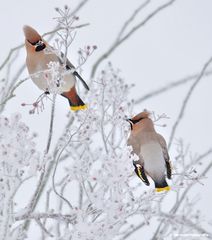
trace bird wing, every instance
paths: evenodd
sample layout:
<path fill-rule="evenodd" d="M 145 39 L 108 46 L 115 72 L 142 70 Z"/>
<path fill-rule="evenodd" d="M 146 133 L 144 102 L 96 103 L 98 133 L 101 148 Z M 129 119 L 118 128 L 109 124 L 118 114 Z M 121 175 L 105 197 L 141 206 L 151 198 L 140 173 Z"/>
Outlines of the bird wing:
<path fill-rule="evenodd" d="M 171 179 L 172 171 L 171 167 L 170 158 L 168 153 L 167 146 L 165 139 L 159 134 L 157 134 L 158 140 L 160 145 L 162 149 L 164 159 L 165 159 L 167 174 L 168 179 Z"/>
<path fill-rule="evenodd" d="M 133 150 L 133 154 L 134 153 L 139 156 L 140 154 L 140 146 L 139 142 L 135 139 L 135 137 L 130 136 L 127 142 L 128 147 L 129 146 L 132 146 Z"/>
<path fill-rule="evenodd" d="M 88 90 L 89 90 L 89 88 L 87 84 L 79 74 L 76 70 L 74 70 L 73 73 L 73 75 L 77 77 L 82 83 L 84 87 Z M 69 70 L 75 69 L 75 68 L 73 64 L 68 60 L 70 59 L 66 59 L 66 69 Z M 62 64 L 65 63 L 61 60 L 64 59 L 64 55 L 61 51 L 61 57 L 62 58 L 58 57 L 60 63 Z"/>
<path fill-rule="evenodd" d="M 150 184 L 146 175 L 145 172 L 143 164 L 143 163 L 144 162 L 139 159 L 138 161 L 134 161 L 133 164 L 135 168 L 135 170 L 134 170 L 138 177 L 148 186 L 150 185 Z"/>
<path fill-rule="evenodd" d="M 128 140 L 127 145 L 132 146 L 133 150 L 133 154 L 134 152 L 139 158 L 139 160 L 137 161 L 133 161 L 133 164 L 135 168 L 134 170 L 136 174 L 146 185 L 150 185 L 150 184 L 147 177 L 145 173 L 144 166 L 144 160 L 140 153 L 140 144 L 138 144 L 138 143 L 135 139 L 130 137 Z"/>
<path fill-rule="evenodd" d="M 132 146 L 133 150 L 133 154 L 134 152 L 139 158 L 139 160 L 138 161 L 134 161 L 135 164 L 140 164 L 142 166 L 144 165 L 144 161 L 142 155 L 141 157 L 140 149 L 140 145 L 138 141 L 133 137 L 130 136 L 127 142 L 128 147 L 129 146 Z"/>

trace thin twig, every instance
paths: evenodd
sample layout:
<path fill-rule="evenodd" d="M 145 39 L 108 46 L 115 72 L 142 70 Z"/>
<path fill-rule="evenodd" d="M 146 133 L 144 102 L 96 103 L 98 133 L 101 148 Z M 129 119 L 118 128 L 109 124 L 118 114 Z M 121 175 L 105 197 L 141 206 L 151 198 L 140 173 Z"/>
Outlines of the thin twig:
<path fill-rule="evenodd" d="M 191 182 L 193 183 L 189 184 L 180 197 L 170 211 L 171 214 L 176 214 L 176 213 L 180 207 L 183 201 L 187 195 L 188 193 L 196 182 Z M 161 221 L 154 234 L 152 238 L 150 239 L 154 240 L 157 239 L 157 236 L 159 232 L 163 232 L 163 228 L 161 231 L 161 227 L 164 223 L 164 221 Z M 211 161 L 208 165 L 200 175 L 200 176 L 204 176 L 209 172 L 212 167 L 212 163 Z M 168 226 L 166 225 L 164 225 L 164 228 Z M 206 157 L 208 155 L 207 153 Z"/>
<path fill-rule="evenodd" d="M 6 64 L 7 64 L 11 57 L 14 52 L 20 49 L 25 45 L 23 44 L 21 44 L 15 47 L 10 50 L 8 55 L 0 66 L 0 70 L 2 70 Z"/>
<path fill-rule="evenodd" d="M 24 47 L 24 44 L 21 44 L 15 47 L 10 50 L 7 56 L 3 62 L 0 66 L 0 70 L 2 70 L 6 64 L 7 64 L 11 57 L 14 52 Z M 74 9 L 70 15 L 70 16 L 74 16 L 88 1 L 89 0 L 83 0 L 82 2 L 78 4 L 76 8 Z M 50 35 L 49 41 L 57 31 L 61 29 L 59 24 L 54 28 L 55 29 L 51 31 L 43 34 L 42 37 L 44 37 L 48 35 Z M 73 29 L 75 28 L 79 28 L 84 27 L 90 25 L 87 23 L 85 24 L 83 24 L 72 27 Z"/>
<path fill-rule="evenodd" d="M 179 216 L 175 214 L 173 214 L 171 215 L 164 212 L 160 212 L 160 216 L 165 217 L 168 221 L 170 218 L 178 223 L 182 224 L 182 222 L 187 225 L 196 230 L 202 234 L 207 234 L 207 238 L 208 237 L 212 238 L 212 234 L 208 232 L 200 226 L 194 223 L 190 220 L 186 218 L 183 216 Z"/>
<path fill-rule="evenodd" d="M 145 227 L 145 222 L 142 222 L 142 223 L 136 226 L 137 227 L 132 227 L 134 228 L 121 238 L 121 240 L 125 240 L 126 239 L 136 232 L 136 231 L 140 230 L 144 225 Z"/>
<path fill-rule="evenodd" d="M 29 219 L 27 220 L 36 219 L 52 219 L 62 221 L 64 221 L 68 223 L 73 223 L 76 219 L 76 214 L 69 214 L 53 213 L 36 213 L 28 214 L 29 213 L 21 215 L 20 216 L 16 216 L 14 217 L 15 221 L 19 221 Z"/>
<path fill-rule="evenodd" d="M 23 83 L 29 78 L 25 79 L 24 79 L 18 82 L 11 90 L 9 96 L 8 96 L 0 103 L 0 107 L 2 105 L 5 105 L 7 101 L 14 97 L 15 97 L 14 91 Z"/>
<path fill-rule="evenodd" d="M 71 210 L 72 208 L 73 210 L 73 208 L 70 202 L 64 197 L 63 196 L 63 195 L 58 192 L 55 185 L 55 180 L 56 172 L 60 158 L 60 157 L 62 153 L 65 149 L 67 146 L 66 144 L 65 146 L 61 151 L 58 156 L 56 160 L 55 166 L 53 171 L 52 180 L 52 185 L 54 193 L 61 199 L 65 202 L 67 203 Z"/>
<path fill-rule="evenodd" d="M 61 30 L 65 30 L 67 28 L 61 27 L 57 27 L 59 28 L 56 28 L 51 31 L 45 33 L 41 36 L 43 37 L 54 34 L 55 33 L 56 33 Z M 74 26 L 71 27 L 71 25 L 69 28 L 74 30 L 75 29 L 76 29 L 88 26 L 91 24 L 88 23 L 84 23 L 86 24 L 82 24 Z"/>
<path fill-rule="evenodd" d="M 43 232 L 49 236 L 49 237 L 53 238 L 55 236 L 51 234 L 44 226 L 41 222 L 40 219 L 35 219 L 35 220 L 42 230 L 42 232 Z"/>
<path fill-rule="evenodd" d="M 151 1 L 152 0 L 148 0 L 146 1 L 139 6 L 131 15 L 129 19 L 125 22 L 120 31 L 117 37 L 116 41 L 118 42 L 120 40 L 126 29 L 129 25 L 135 18 L 139 12 L 147 6 Z"/>
<path fill-rule="evenodd" d="M 184 115 L 185 111 L 185 110 L 193 92 L 195 88 L 198 84 L 204 75 L 205 72 L 208 67 L 211 63 L 212 61 L 212 57 L 210 57 L 210 58 L 204 65 L 199 75 L 195 81 L 194 82 L 189 89 L 188 93 L 187 93 L 185 98 L 183 102 L 178 116 L 177 119 L 174 124 L 171 132 L 168 145 L 168 149 L 170 149 L 172 143 L 178 126 L 180 123 Z"/>
<path fill-rule="evenodd" d="M 93 66 L 91 73 L 91 80 L 95 75 L 96 71 L 101 62 L 110 56 L 120 45 L 130 37 L 138 30 L 142 27 L 154 17 L 161 11 L 174 3 L 177 0 L 172 0 L 160 6 L 151 13 L 142 21 L 138 24 L 131 28 L 122 38 L 116 39 L 109 49 L 101 56 L 97 60 Z M 126 22 L 130 21 L 128 20 L 134 17 L 133 16 L 133 15 L 123 24 L 122 28 L 125 28 Z M 136 15 L 138 13 L 135 10 L 133 14 Z M 144 9 L 139 7 L 140 9 L 140 10 Z"/>
<path fill-rule="evenodd" d="M 34 210 L 38 202 L 39 197 L 40 198 L 42 186 L 43 185 L 43 181 L 45 177 L 45 169 L 43 169 L 40 176 L 37 186 L 37 187 L 34 193 L 31 201 L 28 208 L 28 214 L 31 214 Z M 44 161 L 49 151 L 51 143 L 53 130 L 54 115 L 55 109 L 55 105 L 56 95 L 54 95 L 52 105 L 51 115 L 50 122 L 49 132 L 48 136 L 47 145 L 44 154 L 44 158 L 43 156 Z M 28 230 L 30 222 L 28 219 L 24 224 L 24 229 L 27 230 Z"/>
<path fill-rule="evenodd" d="M 166 85 L 162 87 L 152 91 L 144 95 L 140 98 L 136 100 L 135 99 L 135 104 L 140 104 L 140 103 L 149 99 L 153 97 L 155 97 L 167 91 L 172 90 L 172 89 L 190 82 L 196 80 L 199 75 L 199 73 L 197 73 L 189 76 L 176 81 L 171 82 L 170 84 L 166 84 Z M 207 70 L 209 71 L 205 71 L 204 76 L 205 77 L 211 76 L 212 74 L 212 70 Z"/>
<path fill-rule="evenodd" d="M 52 182 L 53 189 L 56 195 L 68 204 L 71 209 L 73 209 L 73 208 L 70 202 L 58 192 L 55 186 L 55 180 L 56 172 L 58 165 L 59 162 L 63 153 L 70 143 L 72 139 L 78 132 L 81 128 L 85 122 L 88 116 L 88 114 L 87 114 L 84 120 L 79 126 L 75 132 L 69 137 L 69 139 L 59 152 L 58 157 L 57 155 L 55 166 L 53 171 Z"/>
<path fill-rule="evenodd" d="M 10 90 L 16 82 L 17 80 L 20 76 L 24 70 L 25 68 L 25 64 L 23 64 L 19 69 L 13 78 L 11 82 L 9 87 L 7 88 Z M 5 106 L 6 102 L 4 104 L 0 105 L 1 106 L 0 111 L 0 113 L 3 111 Z M 8 100 L 10 99 L 9 97 Z"/>

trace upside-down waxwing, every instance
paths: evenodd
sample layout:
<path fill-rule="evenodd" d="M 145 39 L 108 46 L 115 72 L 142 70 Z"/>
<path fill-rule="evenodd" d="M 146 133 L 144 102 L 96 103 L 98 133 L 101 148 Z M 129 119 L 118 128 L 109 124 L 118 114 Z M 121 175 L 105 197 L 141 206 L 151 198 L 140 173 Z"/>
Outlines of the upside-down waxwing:
<path fill-rule="evenodd" d="M 133 164 L 135 168 L 135 172 L 140 179 L 147 185 L 149 186 L 150 184 L 147 176 L 151 177 L 155 184 L 156 192 L 171 190 L 166 181 L 166 177 L 171 180 L 171 166 L 169 156 L 165 139 L 159 134 L 155 131 L 153 121 L 149 118 L 150 112 L 144 111 L 132 118 L 127 120 L 130 124 L 131 128 L 131 132 L 127 144 L 132 146 L 133 152 L 139 157 L 139 161 L 134 161 Z"/>
<path fill-rule="evenodd" d="M 61 93 L 62 96 L 68 99 L 71 110 L 75 111 L 80 110 L 88 108 L 87 107 L 78 95 L 75 88 L 76 78 L 80 79 L 86 89 L 89 90 L 89 88 L 85 82 L 82 78 L 77 72 L 74 67 L 68 59 L 63 60 L 64 56 L 62 52 L 58 57 L 54 50 L 39 34 L 36 30 L 29 26 L 24 26 L 23 29 L 25 37 L 25 45 L 27 53 L 26 64 L 30 75 L 34 83 L 42 90 L 47 94 L 49 93 L 48 84 L 48 78 L 51 79 L 51 77 L 48 72 L 49 66 L 48 68 L 50 62 L 54 62 L 59 63 L 59 72 L 62 74 L 65 70 L 65 74 L 63 74 L 63 83 L 61 86 L 59 85 Z M 47 52 L 47 50 L 51 50 Z"/>

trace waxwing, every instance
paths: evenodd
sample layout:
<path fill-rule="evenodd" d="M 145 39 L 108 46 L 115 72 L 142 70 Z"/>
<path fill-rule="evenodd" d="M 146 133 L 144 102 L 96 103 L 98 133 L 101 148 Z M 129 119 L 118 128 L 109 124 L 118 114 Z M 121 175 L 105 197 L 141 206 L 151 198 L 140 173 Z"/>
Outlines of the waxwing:
<path fill-rule="evenodd" d="M 25 45 L 27 53 L 26 62 L 27 68 L 30 75 L 33 81 L 38 87 L 38 88 L 42 90 L 47 94 L 49 93 L 48 84 L 48 79 L 51 79 L 52 76 L 48 72 L 50 62 L 58 63 L 60 67 L 59 66 L 59 70 L 61 74 L 65 72 L 62 76 L 63 76 L 63 84 L 59 85 L 59 82 L 57 87 L 60 87 L 60 94 L 64 97 L 68 99 L 71 110 L 75 111 L 80 110 L 88 108 L 87 107 L 78 95 L 75 86 L 77 77 L 83 84 L 86 89 L 89 90 L 89 88 L 85 82 L 82 78 L 77 72 L 74 67 L 67 58 L 64 63 L 64 56 L 61 52 L 59 57 L 55 52 L 56 52 L 40 35 L 36 30 L 29 26 L 24 26 L 23 29 L 25 37 Z"/>
<path fill-rule="evenodd" d="M 131 128 L 131 132 L 128 141 L 128 145 L 131 145 L 133 149 L 133 153 L 134 153 L 139 157 L 139 161 L 134 161 L 133 164 L 135 168 L 135 172 L 140 179 L 147 185 L 149 186 L 150 184 L 147 176 L 151 177 L 155 184 L 156 192 L 166 191 L 171 190 L 167 183 L 166 178 L 171 179 L 171 166 L 169 156 L 165 139 L 159 134 L 155 131 L 153 122 L 150 118 L 150 112 L 144 111 L 132 118 L 127 120 L 130 124 Z"/>

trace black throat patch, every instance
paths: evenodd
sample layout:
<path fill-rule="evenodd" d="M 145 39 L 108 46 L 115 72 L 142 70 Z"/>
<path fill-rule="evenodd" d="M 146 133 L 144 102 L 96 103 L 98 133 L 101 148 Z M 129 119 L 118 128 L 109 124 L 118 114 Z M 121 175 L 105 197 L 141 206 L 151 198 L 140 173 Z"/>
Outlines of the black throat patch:
<path fill-rule="evenodd" d="M 32 43 L 30 41 L 30 45 L 31 44 L 35 47 L 35 51 L 37 52 L 41 51 L 46 48 L 46 46 L 44 42 L 40 39 L 40 40 L 37 41 Z"/>
<path fill-rule="evenodd" d="M 36 53 L 37 52 L 41 51 L 46 48 L 46 45 L 44 43 L 41 45 L 37 45 L 35 48 Z"/>

